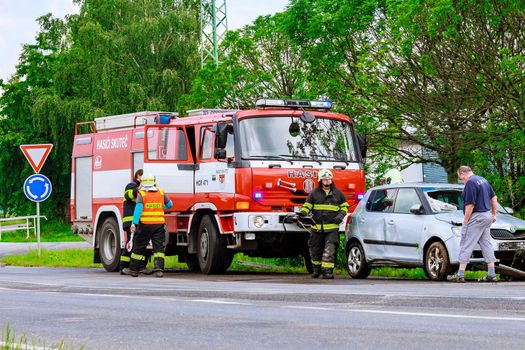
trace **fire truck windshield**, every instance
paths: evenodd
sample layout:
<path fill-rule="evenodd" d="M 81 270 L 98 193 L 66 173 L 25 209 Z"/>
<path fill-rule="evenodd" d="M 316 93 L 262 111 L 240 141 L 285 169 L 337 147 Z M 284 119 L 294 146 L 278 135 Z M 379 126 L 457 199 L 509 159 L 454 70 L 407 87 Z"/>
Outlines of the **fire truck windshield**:
<path fill-rule="evenodd" d="M 353 129 L 350 123 L 340 120 L 324 118 L 317 118 L 311 123 L 303 123 L 298 117 L 280 116 L 273 117 L 259 117 L 242 119 L 239 123 L 241 146 L 243 159 L 273 159 L 327 161 L 338 161 L 353 162 L 357 161 L 356 150 L 354 143 Z"/>

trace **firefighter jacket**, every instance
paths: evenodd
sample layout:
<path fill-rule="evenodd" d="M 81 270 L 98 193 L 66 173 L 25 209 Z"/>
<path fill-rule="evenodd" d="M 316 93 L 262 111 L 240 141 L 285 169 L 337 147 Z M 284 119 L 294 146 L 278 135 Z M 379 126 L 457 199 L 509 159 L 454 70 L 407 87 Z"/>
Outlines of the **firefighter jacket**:
<path fill-rule="evenodd" d="M 300 214 L 305 215 L 312 213 L 315 224 L 311 227 L 313 231 L 320 232 L 325 232 L 339 230 L 339 226 L 348 212 L 348 208 L 349 206 L 343 193 L 333 184 L 327 194 L 320 186 L 316 187 L 312 193 L 311 192 L 301 210 Z"/>
<path fill-rule="evenodd" d="M 137 193 L 140 183 L 136 180 L 129 183 L 126 187 L 124 192 L 123 201 L 124 199 L 123 206 L 123 229 L 128 229 L 131 225 L 133 216 L 137 198 Z"/>
<path fill-rule="evenodd" d="M 140 218 L 140 223 L 144 225 L 163 224 L 165 223 L 164 212 L 165 195 L 163 189 L 159 189 L 156 191 L 148 191 L 140 190 L 139 192 L 141 196 L 143 205 L 142 212 Z"/>

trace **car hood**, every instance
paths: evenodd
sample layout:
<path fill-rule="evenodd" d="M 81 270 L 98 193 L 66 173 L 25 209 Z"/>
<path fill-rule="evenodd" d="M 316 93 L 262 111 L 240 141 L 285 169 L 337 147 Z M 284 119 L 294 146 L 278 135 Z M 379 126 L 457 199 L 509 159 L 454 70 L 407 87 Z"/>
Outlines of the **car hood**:
<path fill-rule="evenodd" d="M 492 224 L 491 228 L 504 228 L 515 227 L 516 229 L 521 228 L 525 228 L 525 221 L 512 216 L 513 215 L 498 213 L 496 217 L 496 222 Z M 460 210 L 456 210 L 458 211 L 443 213 L 435 214 L 435 218 L 442 221 L 455 225 L 462 225 L 463 221 L 463 212 Z"/>

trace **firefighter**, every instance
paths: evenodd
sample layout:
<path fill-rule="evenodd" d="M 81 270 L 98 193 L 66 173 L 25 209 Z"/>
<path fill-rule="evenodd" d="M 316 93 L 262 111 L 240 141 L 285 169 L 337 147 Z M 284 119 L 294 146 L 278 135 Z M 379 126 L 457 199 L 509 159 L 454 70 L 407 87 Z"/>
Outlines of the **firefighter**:
<path fill-rule="evenodd" d="M 402 174 L 399 170 L 395 169 L 389 169 L 383 176 L 380 180 L 381 185 L 388 184 L 394 184 L 403 183 L 404 181 Z"/>
<path fill-rule="evenodd" d="M 140 169 L 135 172 L 133 181 L 127 184 L 124 191 L 123 210 L 123 224 L 125 247 L 121 252 L 119 269 L 121 274 L 123 274 L 122 270 L 127 267 L 129 267 L 131 251 L 131 241 L 130 243 L 131 235 L 130 228 L 136 203 L 138 191 L 140 187 L 141 179 L 144 170 Z M 153 273 L 145 269 L 141 269 L 141 273 Z M 144 268 L 145 264 L 143 264 Z"/>
<path fill-rule="evenodd" d="M 141 188 L 138 192 L 137 199 L 137 203 L 135 208 L 130 231 L 135 234 L 129 268 L 124 268 L 122 273 L 135 277 L 139 276 L 139 270 L 141 262 L 145 261 L 146 247 L 151 239 L 153 248 L 154 266 L 153 271 L 157 277 L 163 277 L 164 263 L 165 222 L 164 211 L 172 207 L 172 202 L 167 196 L 162 189 L 156 187 L 154 175 L 145 173 L 142 177 Z M 137 230 L 137 226 L 140 222 L 139 230 Z"/>
<path fill-rule="evenodd" d="M 313 269 L 312 278 L 317 278 L 322 274 L 322 279 L 334 279 L 333 271 L 337 255 L 337 251 L 339 244 L 339 226 L 344 219 L 348 211 L 349 206 L 343 193 L 337 188 L 333 182 L 333 175 L 331 171 L 327 169 L 321 169 L 319 172 L 319 186 L 314 189 L 308 197 L 299 214 L 301 216 L 306 216 L 311 212 L 315 223 L 311 228 L 312 232 L 308 243 Z"/>

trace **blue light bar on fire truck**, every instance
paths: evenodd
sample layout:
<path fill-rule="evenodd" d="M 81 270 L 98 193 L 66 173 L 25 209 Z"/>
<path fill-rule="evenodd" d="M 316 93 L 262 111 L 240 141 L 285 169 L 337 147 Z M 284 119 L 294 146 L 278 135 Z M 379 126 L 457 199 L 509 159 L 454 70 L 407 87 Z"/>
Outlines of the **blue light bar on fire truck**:
<path fill-rule="evenodd" d="M 274 107 L 295 108 L 323 109 L 327 110 L 332 107 L 332 101 L 321 101 L 299 100 L 272 99 L 260 99 L 256 101 L 256 108 Z"/>

